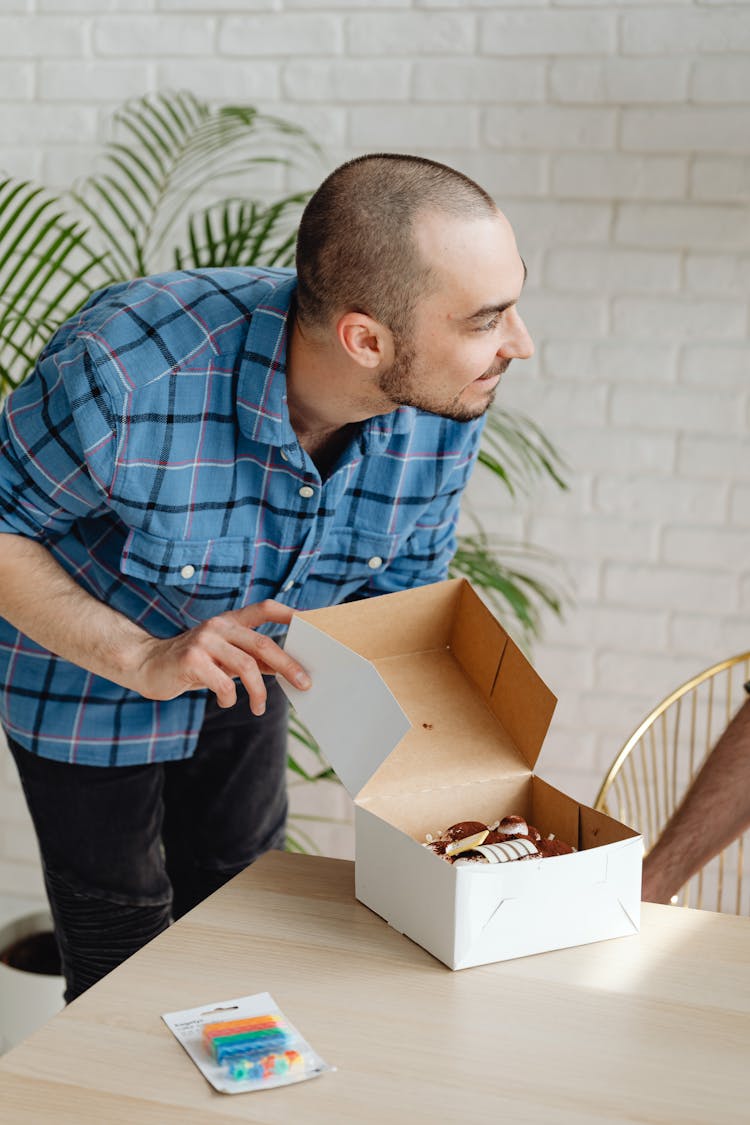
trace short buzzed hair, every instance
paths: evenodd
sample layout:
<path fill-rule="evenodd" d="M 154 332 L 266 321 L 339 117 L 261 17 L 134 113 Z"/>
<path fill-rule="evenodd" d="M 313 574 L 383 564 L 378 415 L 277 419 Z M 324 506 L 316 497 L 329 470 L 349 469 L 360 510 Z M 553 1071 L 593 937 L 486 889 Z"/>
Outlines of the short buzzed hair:
<path fill-rule="evenodd" d="M 464 174 L 438 162 L 412 155 L 372 154 L 355 158 L 333 171 L 312 196 L 303 213 L 298 234 L 296 260 L 298 277 L 297 316 L 303 326 L 318 328 L 327 327 L 336 316 L 348 311 L 365 313 L 388 327 L 399 340 L 409 333 L 416 300 L 430 289 L 431 269 L 421 258 L 412 233 L 416 213 L 432 210 L 459 217 L 486 217 L 497 213 L 496 205 L 486 191 Z"/>

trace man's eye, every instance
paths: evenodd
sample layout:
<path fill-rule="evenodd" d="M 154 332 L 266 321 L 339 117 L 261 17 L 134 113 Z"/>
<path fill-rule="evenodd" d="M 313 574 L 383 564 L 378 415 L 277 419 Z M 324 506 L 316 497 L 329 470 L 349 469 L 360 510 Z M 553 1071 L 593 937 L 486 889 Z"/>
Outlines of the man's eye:
<path fill-rule="evenodd" d="M 500 320 L 501 314 L 496 314 L 492 319 L 486 322 L 478 327 L 477 331 L 490 331 L 496 327 Z"/>

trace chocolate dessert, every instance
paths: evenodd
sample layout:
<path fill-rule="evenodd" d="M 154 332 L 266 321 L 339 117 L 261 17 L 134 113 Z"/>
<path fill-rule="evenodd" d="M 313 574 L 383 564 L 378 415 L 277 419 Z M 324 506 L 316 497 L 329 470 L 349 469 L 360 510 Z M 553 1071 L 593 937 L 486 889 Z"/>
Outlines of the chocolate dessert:
<path fill-rule="evenodd" d="M 550 834 L 544 837 L 536 827 L 529 824 L 523 816 L 510 815 L 488 825 L 478 821 L 461 821 L 434 835 L 428 833 L 424 845 L 447 862 L 462 865 L 477 863 L 487 864 L 553 857 L 572 853 L 576 851 L 574 847 Z"/>

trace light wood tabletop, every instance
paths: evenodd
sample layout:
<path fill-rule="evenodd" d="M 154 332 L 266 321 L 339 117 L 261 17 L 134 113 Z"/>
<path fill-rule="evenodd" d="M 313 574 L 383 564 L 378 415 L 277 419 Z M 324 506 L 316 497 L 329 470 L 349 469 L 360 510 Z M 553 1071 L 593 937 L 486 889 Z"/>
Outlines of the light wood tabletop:
<path fill-rule="evenodd" d="M 354 899 L 351 862 L 272 852 L 241 874 L 0 1060 L 0 1122 L 15 1125 L 178 1125 L 230 1120 L 305 1125 L 348 1123 L 467 1125 L 512 1121 L 514 1125 L 603 1125 L 638 1122 L 679 1124 L 747 1122 L 750 1063 L 750 919 L 644 904 L 641 935 L 475 968 L 453 973 Z M 213 1091 L 160 1018 L 163 1013 L 268 990 L 279 1006 L 335 1071 L 290 1087 L 230 1096 Z"/>

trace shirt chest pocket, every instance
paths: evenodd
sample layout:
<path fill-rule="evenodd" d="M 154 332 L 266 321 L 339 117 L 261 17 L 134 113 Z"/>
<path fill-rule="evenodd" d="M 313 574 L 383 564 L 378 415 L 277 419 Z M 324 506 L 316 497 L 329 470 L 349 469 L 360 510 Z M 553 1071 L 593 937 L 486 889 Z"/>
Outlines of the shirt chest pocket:
<path fill-rule="evenodd" d="M 399 552 L 401 537 L 394 534 L 345 529 L 334 529 L 324 540 L 318 557 L 312 568 L 312 577 L 331 587 L 331 602 L 337 602 L 369 583 L 390 564 Z"/>
<path fill-rule="evenodd" d="M 177 540 L 158 537 L 139 529 L 131 529 L 121 552 L 120 569 L 123 574 L 158 587 L 163 597 L 179 610 L 199 621 L 247 603 L 254 555 L 252 540 L 244 538 L 225 538 L 206 540 Z"/>

